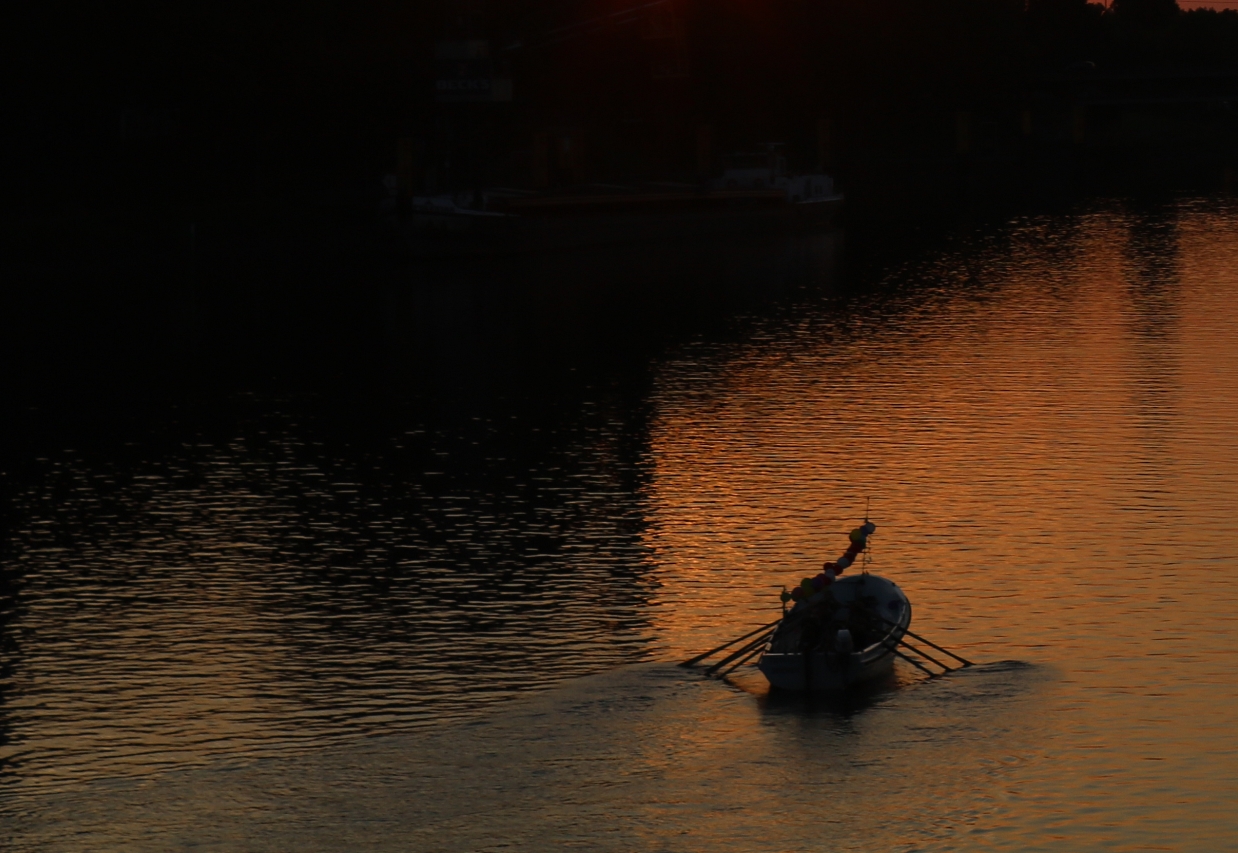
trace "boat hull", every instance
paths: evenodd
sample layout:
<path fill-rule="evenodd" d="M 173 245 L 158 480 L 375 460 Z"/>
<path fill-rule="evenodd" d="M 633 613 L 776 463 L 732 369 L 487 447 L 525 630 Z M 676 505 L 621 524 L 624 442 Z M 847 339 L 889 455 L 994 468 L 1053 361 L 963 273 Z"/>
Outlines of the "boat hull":
<path fill-rule="evenodd" d="M 888 675 L 893 669 L 895 649 L 911 623 L 911 604 L 897 585 L 887 579 L 872 575 L 859 575 L 839 580 L 821 596 L 829 595 L 841 607 L 865 607 L 879 615 L 884 630 L 863 648 L 841 653 L 830 647 L 803 648 L 801 633 L 805 619 L 811 608 L 820 604 L 820 599 L 803 603 L 790 613 L 772 639 L 769 648 L 761 657 L 758 667 L 774 689 L 794 691 L 835 691 Z"/>
<path fill-rule="evenodd" d="M 872 660 L 862 661 L 859 654 L 849 655 L 840 660 L 830 653 L 817 652 L 808 654 L 767 654 L 763 656 L 758 666 L 773 688 L 792 691 L 828 691 L 843 690 L 854 685 L 879 678 L 892 672 L 894 655 L 886 652 Z"/>

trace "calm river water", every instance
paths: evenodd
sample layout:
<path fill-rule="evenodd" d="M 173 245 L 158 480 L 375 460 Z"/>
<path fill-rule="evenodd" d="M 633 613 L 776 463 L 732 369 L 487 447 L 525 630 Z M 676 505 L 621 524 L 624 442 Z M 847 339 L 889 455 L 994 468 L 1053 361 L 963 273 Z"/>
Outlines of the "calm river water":
<path fill-rule="evenodd" d="M 9 469 L 3 598 L 0 837 L 7 851 L 449 851 L 583 849 L 624 851 L 1235 850 L 1238 790 L 1238 205 L 1208 200 L 1147 207 L 1109 201 L 975 229 L 890 265 L 835 271 L 835 237 L 753 249 L 720 272 L 692 261 L 681 282 L 655 282 L 639 264 L 599 266 L 598 275 L 623 278 L 663 318 L 662 290 L 727 295 L 713 319 L 676 336 L 625 303 L 613 282 L 590 316 L 618 313 L 622 340 L 643 337 L 619 373 L 580 354 L 614 349 L 573 318 L 595 283 L 545 262 L 542 290 L 480 287 L 463 271 L 389 295 L 382 334 L 392 376 L 418 387 L 412 403 L 380 418 L 297 397 L 244 397 L 206 426 L 192 408 L 110 444 L 60 447 Z M 893 681 L 845 701 L 771 696 L 753 668 L 721 683 L 673 663 L 776 617 L 779 590 L 840 553 L 869 502 L 877 525 L 869 569 L 898 581 L 914 603 L 914 628 L 979 664 L 931 682 L 901 663 Z M 531 303 L 543 324 L 513 343 L 494 331 Z"/>

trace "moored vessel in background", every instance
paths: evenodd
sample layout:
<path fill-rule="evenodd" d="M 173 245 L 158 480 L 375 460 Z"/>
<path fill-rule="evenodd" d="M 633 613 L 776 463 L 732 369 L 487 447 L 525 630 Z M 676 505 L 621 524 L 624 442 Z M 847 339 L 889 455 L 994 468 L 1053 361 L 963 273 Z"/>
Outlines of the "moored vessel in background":
<path fill-rule="evenodd" d="M 600 245 L 688 239 L 720 235 L 793 232 L 830 226 L 841 207 L 844 197 L 835 191 L 832 178 L 824 174 L 787 175 L 782 158 L 772 144 L 768 153 L 738 156 L 719 178 L 702 183 L 650 182 L 626 185 L 596 183 L 551 190 L 501 188 L 411 197 L 401 206 L 393 196 L 385 202 L 388 221 L 405 249 L 417 258 L 448 257 L 462 255 L 519 253 Z"/>

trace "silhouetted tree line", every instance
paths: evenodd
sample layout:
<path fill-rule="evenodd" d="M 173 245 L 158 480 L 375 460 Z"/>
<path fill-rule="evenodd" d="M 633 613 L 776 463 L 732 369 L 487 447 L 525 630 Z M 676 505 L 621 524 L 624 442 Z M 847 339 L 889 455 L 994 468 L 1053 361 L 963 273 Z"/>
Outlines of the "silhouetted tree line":
<path fill-rule="evenodd" d="M 1125 68 L 1224 69 L 1238 67 L 1238 12 L 1181 11 L 1172 0 L 1114 0 L 1109 9 L 1083 0 L 589 0 L 265 0 L 261 2 L 158 3 L 142 0 L 76 4 L 53 2 L 23 5 L 9 114 L 21 153 L 7 176 L 29 202 L 96 196 L 171 203 L 216 196 L 280 195 L 372 204 L 382 174 L 396 171 L 403 138 L 417 185 L 537 181 L 539 147 L 574 138 L 582 165 L 553 180 L 695 174 L 728 151 L 767 141 L 786 141 L 797 164 L 814 165 L 848 150 L 930 151 L 951 145 L 950 123 L 960 111 L 1017 110 L 1039 76 Z M 493 71 L 514 81 L 511 103 L 441 103 L 435 98 L 436 44 L 465 39 L 486 39 Z"/>

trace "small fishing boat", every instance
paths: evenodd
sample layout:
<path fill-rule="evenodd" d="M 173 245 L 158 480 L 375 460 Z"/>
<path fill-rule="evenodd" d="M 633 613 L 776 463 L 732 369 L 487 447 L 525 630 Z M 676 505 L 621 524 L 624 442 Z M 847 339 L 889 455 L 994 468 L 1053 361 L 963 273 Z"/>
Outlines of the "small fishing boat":
<path fill-rule="evenodd" d="M 889 674 L 897 656 L 933 678 L 959 669 L 906 640 L 907 636 L 966 667 L 973 663 L 910 630 L 912 604 L 895 582 L 866 572 L 842 578 L 838 577 L 864 554 L 876 526 L 866 518 L 863 524 L 849 532 L 850 546 L 837 560 L 825 563 L 819 575 L 803 578 L 799 586 L 782 592 L 783 617 L 681 663 L 689 668 L 728 649 L 735 649 L 707 668 L 707 675 L 725 677 L 760 654 L 757 666 L 774 689 L 798 691 L 836 691 Z"/>
<path fill-rule="evenodd" d="M 897 648 L 910 626 L 911 606 L 906 596 L 893 581 L 875 575 L 861 574 L 836 580 L 808 597 L 800 599 L 778 626 L 757 665 L 773 688 L 800 691 L 823 691 L 838 690 L 886 675 L 892 670 Z"/>

